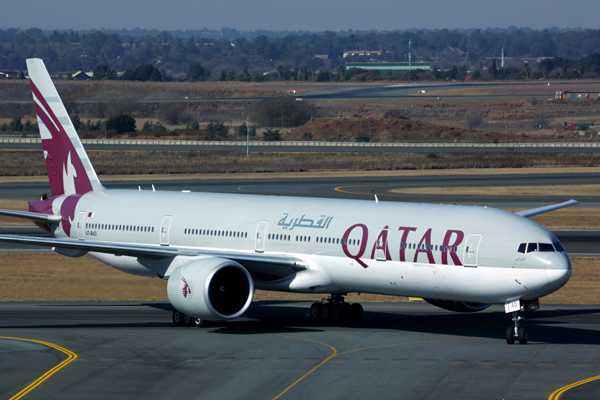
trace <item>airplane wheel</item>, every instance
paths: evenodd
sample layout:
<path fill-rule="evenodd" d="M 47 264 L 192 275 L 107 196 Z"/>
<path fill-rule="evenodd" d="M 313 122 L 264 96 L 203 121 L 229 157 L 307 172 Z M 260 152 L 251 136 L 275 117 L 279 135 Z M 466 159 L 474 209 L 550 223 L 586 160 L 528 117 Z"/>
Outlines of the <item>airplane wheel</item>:
<path fill-rule="evenodd" d="M 311 317 L 315 320 L 320 320 L 322 316 L 321 317 L 322 305 L 321 303 L 313 303 L 311 306 L 310 311 Z"/>
<path fill-rule="evenodd" d="M 342 307 L 342 313 L 344 317 L 345 318 L 350 321 L 353 321 L 355 317 L 355 313 L 353 308 L 350 304 L 346 303 L 344 303 Z"/>
<path fill-rule="evenodd" d="M 331 308 L 331 317 L 334 321 L 338 322 L 342 320 L 343 318 L 343 316 L 342 307 L 338 305 L 333 305 Z"/>
<path fill-rule="evenodd" d="M 323 305 L 321 309 L 321 318 L 324 320 L 329 320 L 331 316 L 331 310 L 330 306 L 326 304 L 327 305 Z"/>
<path fill-rule="evenodd" d="M 519 328 L 518 331 L 518 336 L 519 344 L 527 344 L 527 332 L 526 328 Z"/>
<path fill-rule="evenodd" d="M 506 331 L 506 340 L 507 344 L 514 344 L 514 330 L 512 327 L 508 327 Z"/>
<path fill-rule="evenodd" d="M 183 326 L 184 324 L 184 314 L 176 310 L 174 310 L 172 316 L 173 324 L 176 326 Z"/>
<path fill-rule="evenodd" d="M 360 322 L 363 318 L 364 313 L 363 308 L 359 303 L 353 303 L 351 306 L 353 310 L 354 316 L 353 320 L 356 322 Z"/>
<path fill-rule="evenodd" d="M 183 324 L 184 326 L 188 326 L 190 327 L 194 325 L 194 318 L 187 315 L 184 315 L 183 318 Z"/>

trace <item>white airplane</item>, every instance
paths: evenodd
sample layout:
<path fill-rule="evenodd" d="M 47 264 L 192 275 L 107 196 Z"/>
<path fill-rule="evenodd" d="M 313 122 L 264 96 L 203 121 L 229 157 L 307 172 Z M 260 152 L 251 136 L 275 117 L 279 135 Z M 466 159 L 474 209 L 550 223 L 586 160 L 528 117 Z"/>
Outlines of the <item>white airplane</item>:
<path fill-rule="evenodd" d="M 177 325 L 202 325 L 208 321 L 223 321 L 241 316 L 250 306 L 255 288 L 273 291 L 328 294 L 329 298 L 311 306 L 312 318 L 361 320 L 363 314 L 361 305 L 344 303 L 344 295 L 353 292 L 419 297 L 436 306 L 453 311 L 468 312 L 483 310 L 492 304 L 504 304 L 507 313 L 512 313 L 514 325 L 506 330 L 507 343 L 527 343 L 527 330 L 518 323 L 523 320 L 520 312 L 539 308 L 539 298 L 558 290 L 571 276 L 571 265 L 568 255 L 554 235 L 526 217 L 577 204 L 574 200 L 559 204 L 514 213 L 486 207 L 463 206 L 230 194 L 214 194 L 144 190 L 107 190 L 100 182 L 41 59 L 28 59 L 27 63 L 52 194 L 29 203 L 29 213 L 0 209 L 0 214 L 28 219 L 51 234 L 53 238 L 0 235 L 0 241 L 53 247 L 55 252 L 71 257 L 90 256 L 126 273 L 168 279 L 168 297 L 174 307 L 173 322 Z"/>

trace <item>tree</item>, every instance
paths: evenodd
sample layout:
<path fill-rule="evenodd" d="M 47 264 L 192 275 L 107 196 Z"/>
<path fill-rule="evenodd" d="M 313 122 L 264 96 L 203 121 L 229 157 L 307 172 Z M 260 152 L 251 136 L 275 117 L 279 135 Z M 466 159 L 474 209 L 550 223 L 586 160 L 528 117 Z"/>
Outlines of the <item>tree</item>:
<path fill-rule="evenodd" d="M 154 69 L 154 70 L 149 80 L 153 82 L 159 82 L 163 81 L 163 77 L 161 73 L 158 69 Z"/>
<path fill-rule="evenodd" d="M 244 124 L 239 125 L 237 129 L 237 133 L 239 137 L 248 135 L 248 129 L 247 124 L 242 123 Z M 251 137 L 255 137 L 257 132 L 256 131 L 256 126 L 252 125 L 249 129 L 249 134 Z"/>
<path fill-rule="evenodd" d="M 192 81 L 201 81 L 205 80 L 207 72 L 204 67 L 200 64 L 191 64 L 188 70 L 187 76 L 187 80 Z"/>
<path fill-rule="evenodd" d="M 222 81 L 225 81 L 227 78 L 227 74 L 226 70 L 223 69 L 221 72 L 220 79 L 218 80 Z"/>
<path fill-rule="evenodd" d="M 465 115 L 468 128 L 471 129 L 476 129 L 481 126 L 481 125 L 483 121 L 483 117 L 480 110 L 478 109 L 471 109 Z"/>
<path fill-rule="evenodd" d="M 498 70 L 496 60 L 495 58 L 492 63 L 492 65 L 489 72 L 490 72 L 490 75 L 494 80 L 497 79 L 498 75 Z"/>
<path fill-rule="evenodd" d="M 106 77 L 110 69 L 107 65 L 103 64 L 99 64 L 94 67 L 92 79 L 95 80 L 101 80 L 106 79 Z"/>
<path fill-rule="evenodd" d="M 521 75 L 522 75 L 524 79 L 529 79 L 529 78 L 531 74 L 531 70 L 528 63 L 526 62 L 525 62 L 521 71 Z"/>
<path fill-rule="evenodd" d="M 23 125 L 21 121 L 21 117 L 19 115 L 18 117 L 14 117 L 9 124 L 9 130 L 14 131 L 22 131 L 23 129 Z"/>
<path fill-rule="evenodd" d="M 256 122 L 258 126 L 269 127 L 294 127 L 302 125 L 310 120 L 316 113 L 315 108 L 311 103 L 304 101 L 298 101 L 294 96 L 280 96 L 276 97 L 270 97 L 254 103 L 253 108 L 253 115 L 252 120 Z"/>
<path fill-rule="evenodd" d="M 279 129 L 276 130 L 268 129 L 263 132 L 263 137 L 265 141 L 280 141 L 281 139 L 281 134 Z"/>
<path fill-rule="evenodd" d="M 132 117 L 128 115 L 121 114 L 108 119 L 106 123 L 106 130 L 113 130 L 120 134 L 128 132 L 134 132 L 136 129 L 136 120 Z"/>
<path fill-rule="evenodd" d="M 182 103 L 173 102 L 169 103 L 162 104 L 157 112 L 158 117 L 164 122 L 170 125 L 178 125 L 184 123 L 188 123 L 191 118 L 188 113 L 187 113 Z"/>

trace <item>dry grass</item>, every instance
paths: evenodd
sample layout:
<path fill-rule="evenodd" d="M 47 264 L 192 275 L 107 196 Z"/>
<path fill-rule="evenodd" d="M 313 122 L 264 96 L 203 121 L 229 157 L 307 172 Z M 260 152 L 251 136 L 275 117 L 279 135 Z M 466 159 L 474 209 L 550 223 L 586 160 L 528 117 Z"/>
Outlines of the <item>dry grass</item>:
<path fill-rule="evenodd" d="M 589 185 L 559 185 L 537 186 L 506 186 L 484 187 L 438 187 L 410 188 L 392 189 L 387 192 L 402 194 L 450 195 L 523 195 L 527 196 L 544 195 L 552 194 L 554 196 L 596 196 L 600 195 L 600 184 L 591 184 Z"/>
<path fill-rule="evenodd" d="M 87 256 L 74 259 L 55 254 L 1 254 L 0 259 L 0 274 L 4 277 L 0 281 L 0 301 L 168 301 L 166 290 L 166 281 L 157 278 L 153 279 L 128 275 L 105 265 Z M 573 258 L 573 274 L 568 284 L 559 291 L 542 299 L 542 303 L 579 304 L 600 304 L 600 264 L 600 258 Z M 319 300 L 324 296 L 273 292 L 256 291 L 254 301 L 269 300 L 291 300 L 314 301 Z M 375 301 L 407 301 L 405 297 L 370 295 L 366 294 L 358 295 L 350 294 L 348 301 L 370 302 Z"/>
<path fill-rule="evenodd" d="M 373 153 L 298 153 L 254 152 L 249 159 L 243 152 L 157 151 L 88 151 L 89 157 L 99 175 L 192 174 L 300 172 L 311 171 L 391 171 L 412 170 L 465 169 L 556 167 L 562 166 L 589 167 L 600 166 L 600 154 L 491 153 Z M 29 150 L 0 150 L 0 176 L 35 176 L 46 175 L 46 167 L 39 151 Z"/>

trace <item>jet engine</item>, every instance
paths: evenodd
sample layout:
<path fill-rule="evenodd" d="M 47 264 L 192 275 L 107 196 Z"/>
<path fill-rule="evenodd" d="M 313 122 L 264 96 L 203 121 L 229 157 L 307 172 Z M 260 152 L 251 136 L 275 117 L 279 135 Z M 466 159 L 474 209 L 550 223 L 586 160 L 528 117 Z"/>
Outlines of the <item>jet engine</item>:
<path fill-rule="evenodd" d="M 474 312 L 481 311 L 489 307 L 492 304 L 484 304 L 467 302 L 463 302 L 442 300 L 428 299 L 423 299 L 428 303 L 443 309 L 451 311 L 460 312 Z"/>
<path fill-rule="evenodd" d="M 231 319 L 238 317 L 244 313 L 250 305 L 254 294 L 254 283 L 248 271 L 238 263 L 227 259 L 212 257 L 205 257 L 191 262 L 178 268 L 170 275 L 167 286 L 168 297 L 172 305 L 179 311 L 191 317 L 204 319 L 210 321 L 215 321 Z"/>

